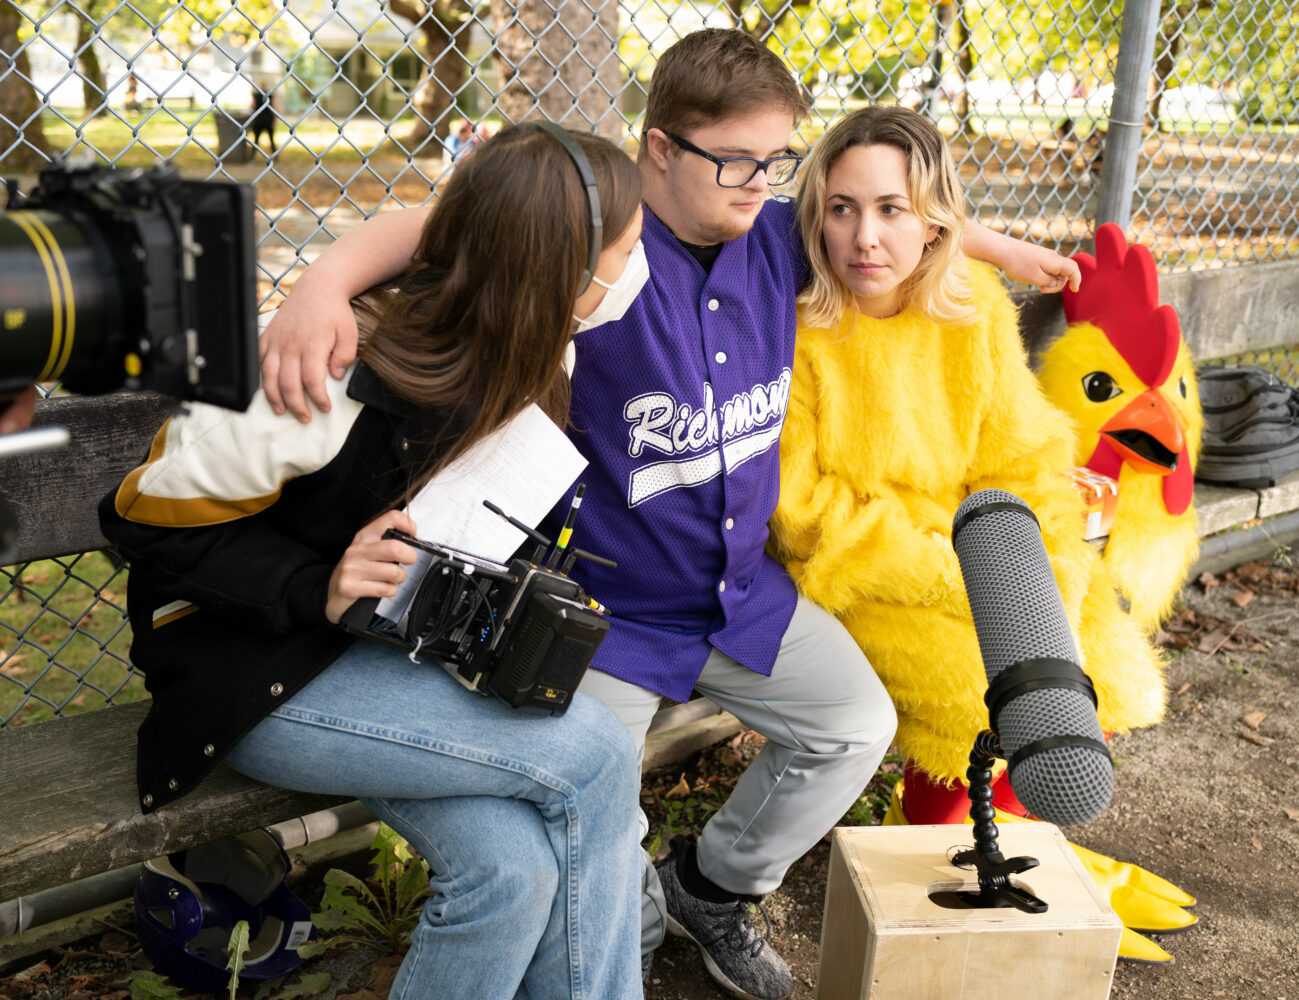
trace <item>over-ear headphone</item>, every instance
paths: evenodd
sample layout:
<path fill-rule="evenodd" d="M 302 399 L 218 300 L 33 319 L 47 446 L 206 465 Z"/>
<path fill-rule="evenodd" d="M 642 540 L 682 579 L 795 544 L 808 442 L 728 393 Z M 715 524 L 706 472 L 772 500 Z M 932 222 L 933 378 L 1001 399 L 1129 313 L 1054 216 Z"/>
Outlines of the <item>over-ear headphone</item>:
<path fill-rule="evenodd" d="M 589 252 L 588 261 L 579 290 L 579 295 L 588 287 L 595 273 L 603 247 L 603 226 L 601 209 L 595 176 L 589 160 L 579 144 L 568 129 L 548 121 L 533 121 L 533 125 L 555 138 L 563 147 L 576 167 L 585 190 L 589 212 Z"/>

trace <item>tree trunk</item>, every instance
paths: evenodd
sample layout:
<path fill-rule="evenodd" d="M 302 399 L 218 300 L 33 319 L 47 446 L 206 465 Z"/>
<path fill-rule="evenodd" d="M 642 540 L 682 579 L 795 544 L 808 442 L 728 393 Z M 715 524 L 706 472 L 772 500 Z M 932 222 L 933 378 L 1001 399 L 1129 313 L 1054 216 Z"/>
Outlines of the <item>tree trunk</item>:
<path fill-rule="evenodd" d="M 466 80 L 468 65 L 464 52 L 456 45 L 465 46 L 468 40 L 468 29 L 459 30 L 468 23 L 471 11 L 465 0 L 441 0 L 431 3 L 408 0 L 390 0 L 387 7 L 390 13 L 409 21 L 422 33 L 424 42 L 424 59 L 428 68 L 415 90 L 412 99 L 415 118 L 411 128 L 400 140 L 410 151 L 416 149 L 432 135 L 443 139 L 449 134 L 451 122 L 450 111 L 459 92 Z"/>
<path fill-rule="evenodd" d="M 0 158 L 8 169 L 34 170 L 43 167 L 53 156 L 40 119 L 41 101 L 32 83 L 30 64 L 26 51 L 19 49 L 18 29 L 25 20 L 11 0 L 0 0 Z"/>
<path fill-rule="evenodd" d="M 724 0 L 724 5 L 731 16 L 734 28 L 747 32 L 748 30 L 745 25 L 744 20 L 744 8 L 747 6 L 748 0 Z"/>
<path fill-rule="evenodd" d="M 96 28 L 91 19 L 96 3 L 85 4 L 84 9 L 73 5 L 72 10 L 78 15 L 78 23 L 76 44 L 82 80 L 83 106 L 87 114 L 92 114 L 106 101 L 107 89 L 103 71 L 94 43 Z"/>
<path fill-rule="evenodd" d="M 1147 115 L 1147 123 L 1158 130 L 1164 93 L 1176 67 L 1186 23 L 1194 12 L 1211 9 L 1213 0 L 1182 0 L 1165 7 L 1163 11 L 1157 45 L 1156 59 L 1151 80 L 1151 92 Z"/>
<path fill-rule="evenodd" d="M 935 35 L 934 44 L 928 59 L 927 77 L 924 86 L 924 96 L 920 112 L 931 119 L 935 117 L 938 94 L 941 87 L 941 81 L 944 53 L 947 47 L 955 10 L 955 6 L 952 0 L 939 0 L 935 7 Z"/>
<path fill-rule="evenodd" d="M 1151 95 L 1147 113 L 1147 122 L 1153 128 L 1158 130 L 1164 92 L 1176 64 L 1181 42 L 1181 32 L 1182 26 L 1179 18 L 1175 24 L 1166 19 L 1160 27 L 1159 42 L 1160 50 L 1156 59 L 1151 81 Z"/>
<path fill-rule="evenodd" d="M 595 131 L 615 141 L 621 138 L 623 120 L 616 107 L 622 76 L 616 52 L 619 5 L 614 0 L 534 0 L 491 0 L 495 48 L 500 74 L 499 112 L 508 123 L 543 117 L 578 131 Z"/>
<path fill-rule="evenodd" d="M 960 132 L 971 137 L 974 133 L 969 94 L 969 83 L 972 75 L 974 59 L 972 37 L 969 25 L 965 0 L 956 0 L 956 14 L 959 42 L 957 58 L 962 87 L 957 106 L 957 113 Z"/>

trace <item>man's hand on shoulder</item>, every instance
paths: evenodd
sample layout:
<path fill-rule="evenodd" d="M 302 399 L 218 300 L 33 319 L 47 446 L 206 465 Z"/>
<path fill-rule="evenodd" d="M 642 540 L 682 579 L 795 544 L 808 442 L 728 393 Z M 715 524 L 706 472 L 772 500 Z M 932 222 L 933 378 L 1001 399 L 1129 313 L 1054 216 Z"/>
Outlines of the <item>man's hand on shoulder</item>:
<path fill-rule="evenodd" d="M 311 420 L 311 402 L 322 414 L 330 409 L 326 377 L 341 379 L 356 356 L 358 339 L 356 320 L 349 301 L 332 294 L 317 294 L 303 285 L 305 274 L 272 319 L 259 341 L 263 389 L 274 412 L 281 414 L 288 411 L 304 424 Z"/>
<path fill-rule="evenodd" d="M 1017 246 L 1008 257 L 1004 270 L 1011 279 L 1026 284 L 1038 286 L 1042 293 L 1056 293 L 1062 291 L 1067 284 L 1072 291 L 1078 291 L 1081 274 L 1076 262 L 1047 247 L 1016 240 Z"/>
<path fill-rule="evenodd" d="M 963 251 L 971 257 L 990 263 L 999 268 L 1014 281 L 1037 286 L 1045 293 L 1059 292 L 1067 285 L 1075 292 L 1082 277 L 1077 263 L 1049 248 L 994 231 L 973 220 L 967 220 L 963 237 Z"/>

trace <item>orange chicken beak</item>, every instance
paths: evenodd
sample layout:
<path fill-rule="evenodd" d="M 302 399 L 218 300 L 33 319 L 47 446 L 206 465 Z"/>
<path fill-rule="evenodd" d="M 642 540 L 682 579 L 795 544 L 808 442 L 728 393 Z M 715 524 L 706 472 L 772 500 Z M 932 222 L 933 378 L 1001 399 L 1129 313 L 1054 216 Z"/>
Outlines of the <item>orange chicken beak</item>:
<path fill-rule="evenodd" d="M 1149 388 L 1102 426 L 1100 433 L 1110 441 L 1122 459 L 1139 471 L 1159 475 L 1168 475 L 1177 468 L 1179 456 L 1185 447 L 1185 433 L 1175 412 L 1161 393 Z"/>

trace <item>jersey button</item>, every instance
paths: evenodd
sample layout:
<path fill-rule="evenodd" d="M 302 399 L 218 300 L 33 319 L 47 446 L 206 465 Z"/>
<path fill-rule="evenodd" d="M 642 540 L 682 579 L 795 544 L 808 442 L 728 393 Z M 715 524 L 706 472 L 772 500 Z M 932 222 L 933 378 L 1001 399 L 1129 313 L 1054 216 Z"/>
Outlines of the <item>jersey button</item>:
<path fill-rule="evenodd" d="M 723 522 L 727 531 L 732 530 L 734 526 L 734 519 L 729 517 Z"/>
<path fill-rule="evenodd" d="M 708 301 L 707 306 L 710 311 L 716 311 L 719 309 L 720 305 L 719 301 L 715 298 Z"/>
<path fill-rule="evenodd" d="M 726 589 L 726 584 L 724 580 L 719 582 L 718 589 L 719 593 L 724 593 Z"/>
<path fill-rule="evenodd" d="M 715 355 L 715 361 L 719 364 L 723 364 L 727 361 L 727 357 L 726 353 L 722 351 L 718 351 Z"/>

